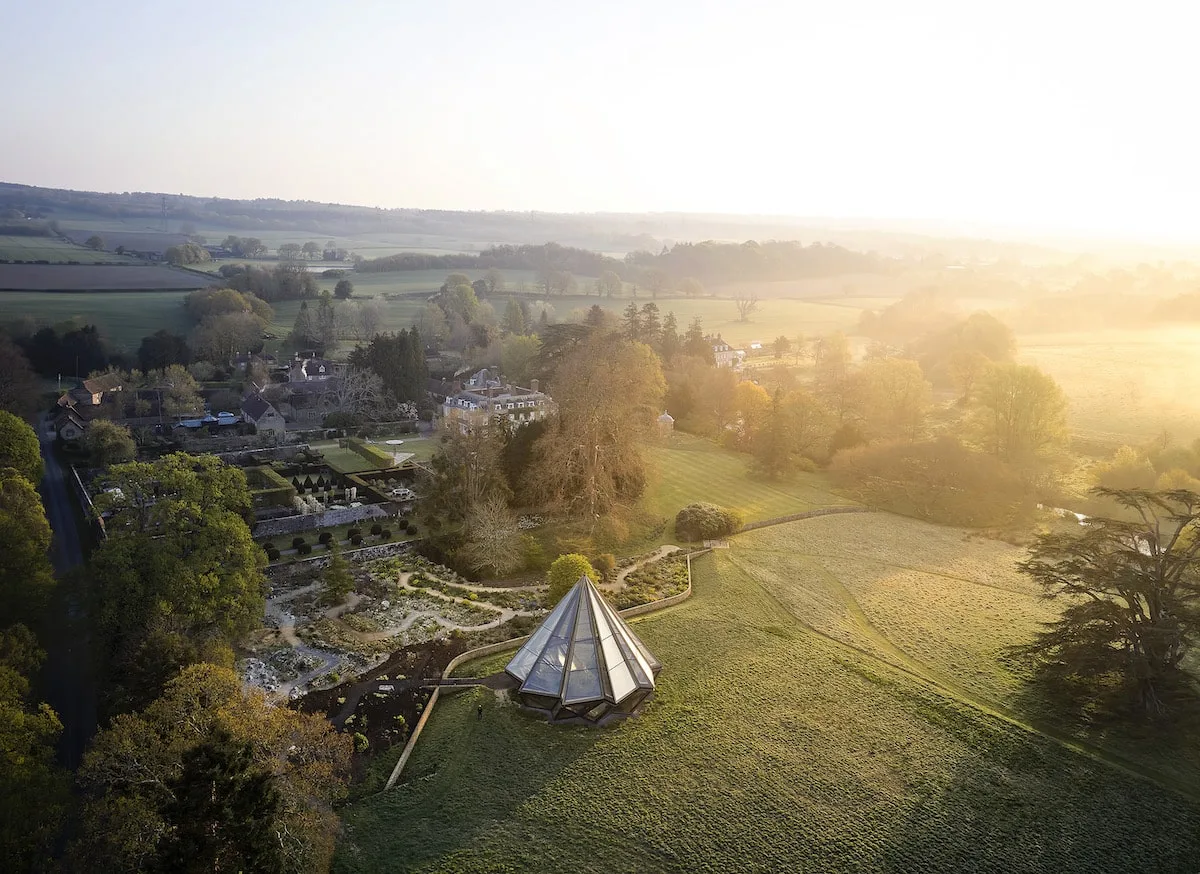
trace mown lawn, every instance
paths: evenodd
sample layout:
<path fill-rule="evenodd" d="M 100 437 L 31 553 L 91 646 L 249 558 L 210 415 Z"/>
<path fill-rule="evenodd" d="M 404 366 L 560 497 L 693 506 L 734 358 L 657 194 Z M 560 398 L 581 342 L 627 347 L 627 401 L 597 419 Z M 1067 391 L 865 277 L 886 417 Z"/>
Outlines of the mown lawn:
<path fill-rule="evenodd" d="M 440 702 L 398 788 L 344 808 L 345 827 L 334 868 L 337 872 L 404 871 L 589 871 L 1194 872 L 1200 853 L 1200 806 L 986 711 L 858 644 L 877 634 L 879 648 L 897 645 L 852 616 L 842 640 L 813 628 L 804 597 L 785 598 L 789 591 L 807 591 L 853 615 L 850 604 L 801 563 L 783 567 L 789 540 L 810 553 L 837 531 L 804 534 L 804 521 L 735 538 L 731 550 L 716 552 L 694 563 L 694 596 L 682 605 L 635 622 L 635 629 L 665 664 L 656 698 L 640 717 L 604 730 L 554 728 L 521 713 L 491 692 L 475 691 Z M 898 567 L 928 556 L 927 571 L 942 570 L 958 551 L 978 562 L 950 569 L 968 579 L 1002 561 L 993 550 L 962 540 L 962 532 L 902 521 L 883 546 L 856 544 L 869 557 Z M 968 661 L 991 657 L 978 643 L 1020 634 L 1003 615 L 977 621 L 994 629 L 964 632 Z M 871 607 L 872 618 L 890 612 L 885 600 Z M 850 580 L 860 592 L 871 581 Z M 893 518 L 872 514 L 883 527 Z M 911 538 L 911 550 L 893 553 Z"/>
<path fill-rule="evenodd" d="M 704 501 L 739 510 L 747 523 L 805 511 L 816 507 L 855 503 L 831 493 L 828 479 L 822 474 L 797 474 L 788 480 L 774 482 L 752 476 L 749 471 L 751 456 L 721 448 L 713 441 L 678 432 L 674 434 L 663 444 L 648 447 L 647 452 L 651 465 L 651 481 L 643 501 L 644 508 L 657 516 L 673 518 L 680 509 L 690 503 Z"/>

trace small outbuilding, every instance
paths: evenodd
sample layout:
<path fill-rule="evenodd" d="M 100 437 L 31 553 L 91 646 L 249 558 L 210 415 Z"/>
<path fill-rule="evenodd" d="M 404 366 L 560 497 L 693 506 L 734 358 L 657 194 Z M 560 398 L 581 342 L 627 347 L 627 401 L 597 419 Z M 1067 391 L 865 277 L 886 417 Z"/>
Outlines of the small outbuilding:
<path fill-rule="evenodd" d="M 657 427 L 661 435 L 668 435 L 674 431 L 675 424 L 675 420 L 668 412 L 664 411 L 657 419 Z"/>
<path fill-rule="evenodd" d="M 634 712 L 653 692 L 661 664 L 585 575 L 574 585 L 507 665 L 506 672 L 519 684 L 516 693 L 524 706 L 546 712 L 552 721 L 578 719 L 593 723 Z"/>

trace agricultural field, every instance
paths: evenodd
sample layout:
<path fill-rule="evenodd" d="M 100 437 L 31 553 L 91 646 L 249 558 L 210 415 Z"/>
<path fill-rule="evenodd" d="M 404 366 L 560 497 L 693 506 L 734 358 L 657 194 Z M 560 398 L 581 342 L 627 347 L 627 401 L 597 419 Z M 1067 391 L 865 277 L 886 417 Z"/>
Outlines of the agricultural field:
<path fill-rule="evenodd" d="M 851 500 L 832 494 L 827 478 L 821 473 L 800 473 L 790 480 L 776 482 L 754 479 L 749 474 L 750 456 L 721 448 L 713 441 L 676 431 L 663 444 L 650 446 L 647 450 L 651 465 L 651 479 L 641 506 L 656 516 L 673 518 L 680 509 L 690 503 L 704 500 L 742 513 L 747 523 L 805 511 L 818 507 L 855 503 Z"/>
<path fill-rule="evenodd" d="M 603 730 L 549 727 L 485 688 L 442 700 L 417 745 L 399 787 L 349 805 L 334 871 L 589 870 L 599 864 L 612 871 L 1012 872 L 1193 872 L 1200 853 L 1200 799 L 1195 758 L 1157 742 L 1143 742 L 1138 762 L 1074 739 L 1032 728 L 1010 714 L 1007 680 L 993 663 L 997 648 L 1028 636 L 1039 609 L 1034 593 L 1011 572 L 1017 548 L 966 537 L 968 533 L 877 513 L 810 520 L 753 532 L 693 563 L 694 596 L 675 608 L 634 621 L 635 630 L 665 665 L 654 700 L 639 717 Z M 952 651 L 928 630 L 962 622 L 961 647 Z M 461 672 L 480 673 L 504 660 L 498 656 Z M 389 768 L 397 752 L 377 763 Z"/>
<path fill-rule="evenodd" d="M 1119 443 L 1140 443 L 1166 430 L 1185 443 L 1200 436 L 1200 394 L 1195 389 L 1196 377 L 1200 372 L 1200 329 L 1172 328 L 1063 334 L 1028 334 L 1018 337 L 1018 355 L 1022 361 L 1038 365 L 1057 380 L 1070 401 L 1069 419 L 1072 430 L 1082 436 Z"/>
<path fill-rule="evenodd" d="M 0 320 L 27 318 L 52 324 L 76 317 L 85 322 L 97 324 L 104 335 L 116 346 L 127 351 L 135 351 L 142 337 L 161 329 L 186 334 L 192 325 L 186 317 L 182 303 L 187 291 L 165 291 L 123 292 L 117 291 L 103 293 L 89 292 L 60 293 L 0 292 Z M 6 265 L 0 265 L 1 272 Z"/>
<path fill-rule="evenodd" d="M 77 265 L 0 264 L 0 291 L 61 292 L 159 291 L 202 288 L 210 283 L 206 277 L 164 266 L 112 264 L 84 266 Z"/>
<path fill-rule="evenodd" d="M 72 262 L 83 264 L 139 264 L 136 259 L 109 252 L 97 251 L 65 241 L 57 237 L 43 236 L 0 235 L 0 261 L 17 261 L 30 262 L 45 261 L 51 264 L 65 264 Z"/>

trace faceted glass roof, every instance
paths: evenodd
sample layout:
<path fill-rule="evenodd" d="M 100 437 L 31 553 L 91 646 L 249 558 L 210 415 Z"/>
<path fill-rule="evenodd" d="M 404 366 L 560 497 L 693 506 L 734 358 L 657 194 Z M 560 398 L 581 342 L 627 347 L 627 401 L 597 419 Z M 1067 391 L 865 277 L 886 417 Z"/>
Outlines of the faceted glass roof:
<path fill-rule="evenodd" d="M 605 704 L 618 707 L 637 693 L 639 700 L 654 689 L 656 675 L 662 666 L 585 575 L 574 585 L 507 665 L 506 671 L 520 683 L 519 693 L 545 699 L 555 699 L 552 711 L 564 708 L 579 716 Z"/>

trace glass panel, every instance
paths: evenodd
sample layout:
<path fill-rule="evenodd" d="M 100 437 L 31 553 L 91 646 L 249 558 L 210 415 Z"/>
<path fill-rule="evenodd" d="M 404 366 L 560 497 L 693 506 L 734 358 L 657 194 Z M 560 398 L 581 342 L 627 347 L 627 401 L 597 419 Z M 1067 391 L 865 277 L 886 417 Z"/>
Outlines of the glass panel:
<path fill-rule="evenodd" d="M 577 612 L 574 635 L 576 641 L 587 640 L 592 640 L 593 636 L 591 616 L 592 616 L 591 609 L 588 598 L 582 598 Z"/>
<path fill-rule="evenodd" d="M 619 648 L 615 640 L 610 636 L 601 641 L 602 650 L 604 658 L 605 666 L 611 672 L 614 667 L 623 662 L 623 658 Z"/>
<path fill-rule="evenodd" d="M 636 689 L 636 685 L 627 665 L 622 662 L 610 667 L 609 674 L 615 701 L 619 702 Z"/>

